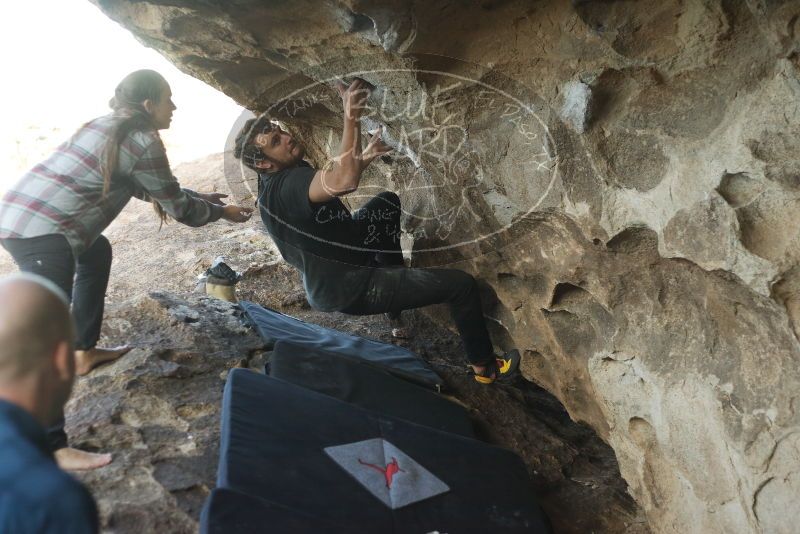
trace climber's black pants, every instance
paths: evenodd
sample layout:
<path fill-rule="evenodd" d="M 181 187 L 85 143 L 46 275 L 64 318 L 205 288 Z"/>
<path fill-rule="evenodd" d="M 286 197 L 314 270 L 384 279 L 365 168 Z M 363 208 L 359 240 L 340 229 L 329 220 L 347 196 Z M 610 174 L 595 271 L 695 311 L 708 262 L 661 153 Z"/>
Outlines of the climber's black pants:
<path fill-rule="evenodd" d="M 353 213 L 353 218 L 377 225 L 378 230 L 367 234 L 375 238 L 368 245 L 378 251 L 373 265 L 379 266 L 373 270 L 366 291 L 341 312 L 354 315 L 367 315 L 383 313 L 393 313 L 440 303 L 448 303 L 453 320 L 461 337 L 469 362 L 476 365 L 486 364 L 494 358 L 493 349 L 483 315 L 480 297 L 475 279 L 463 271 L 452 269 L 419 269 L 403 267 L 403 262 L 400 241 L 400 201 L 396 194 L 387 191 L 375 197 L 363 207 Z M 391 217 L 379 217 L 390 212 L 380 212 L 387 206 L 395 207 Z"/>
<path fill-rule="evenodd" d="M 451 316 L 461 337 L 469 362 L 476 365 L 484 365 L 493 359 L 493 349 L 484 318 L 476 281 L 472 276 L 460 270 L 448 269 L 376 268 L 364 294 L 341 312 L 354 315 L 366 315 L 382 313 L 396 313 L 402 310 L 412 309 L 434 304 L 445 303 L 449 305 Z"/>
<path fill-rule="evenodd" d="M 11 255 L 21 271 L 37 274 L 50 280 L 63 290 L 72 303 L 72 313 L 76 330 L 75 349 L 86 350 L 94 347 L 99 339 L 104 309 L 104 303 L 112 259 L 112 252 L 110 242 L 102 235 L 84 252 L 75 259 L 71 248 L 63 235 L 53 234 L 38 237 L 19 239 L 2 239 L 0 243 Z M 64 429 L 63 412 L 58 422 L 48 430 L 48 438 L 53 450 L 67 446 L 67 439 Z"/>

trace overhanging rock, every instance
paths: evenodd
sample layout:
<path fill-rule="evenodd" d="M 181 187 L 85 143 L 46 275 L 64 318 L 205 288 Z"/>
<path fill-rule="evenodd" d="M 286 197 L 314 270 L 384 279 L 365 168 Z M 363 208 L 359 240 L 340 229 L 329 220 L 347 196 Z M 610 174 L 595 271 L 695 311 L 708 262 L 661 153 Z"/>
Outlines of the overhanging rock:
<path fill-rule="evenodd" d="M 307 143 L 311 160 L 320 165 L 335 144 L 340 104 L 329 84 L 333 78 L 358 74 L 376 86 L 368 127 L 382 127 L 396 150 L 390 161 L 376 164 L 362 186 L 365 195 L 387 186 L 400 193 L 406 212 L 404 222 L 417 264 L 463 267 L 487 282 L 488 313 L 495 319 L 497 339 L 525 348 L 524 373 L 557 395 L 575 418 L 591 424 L 616 450 L 622 472 L 655 531 L 671 532 L 793 532 L 800 489 L 799 413 L 800 355 L 797 338 L 800 280 L 797 211 L 800 202 L 799 5 L 796 1 L 753 2 L 687 1 L 593 2 L 401 2 L 117 1 L 96 1 L 105 12 L 187 72 L 215 86 L 246 107 L 282 119 Z M 570 126 L 561 117 L 565 88 L 578 79 L 592 97 Z"/>

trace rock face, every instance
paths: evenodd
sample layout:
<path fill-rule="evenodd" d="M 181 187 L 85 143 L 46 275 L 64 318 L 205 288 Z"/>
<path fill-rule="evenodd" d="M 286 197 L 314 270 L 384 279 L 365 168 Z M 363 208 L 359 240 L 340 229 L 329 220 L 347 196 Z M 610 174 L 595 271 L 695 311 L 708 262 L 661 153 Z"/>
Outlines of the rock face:
<path fill-rule="evenodd" d="M 614 449 L 631 492 L 656 532 L 794 532 L 800 489 L 800 412 L 796 393 L 800 387 L 800 235 L 795 217 L 800 200 L 800 2 L 793 0 L 488 1 L 368 2 L 358 0 L 279 2 L 96 1 L 102 10 L 185 70 L 228 94 L 246 107 L 284 121 L 307 145 L 310 160 L 321 166 L 336 145 L 340 106 L 329 81 L 359 75 L 376 86 L 363 129 L 380 128 L 396 153 L 373 166 L 360 189 L 366 196 L 386 187 L 399 192 L 405 208 L 405 241 L 417 265 L 450 265 L 467 269 L 486 282 L 487 314 L 494 319 L 496 342 L 525 349 L 524 374 L 560 398 L 573 418 L 591 425 Z M 251 193 L 253 183 L 233 165 L 228 180 L 241 198 Z"/>

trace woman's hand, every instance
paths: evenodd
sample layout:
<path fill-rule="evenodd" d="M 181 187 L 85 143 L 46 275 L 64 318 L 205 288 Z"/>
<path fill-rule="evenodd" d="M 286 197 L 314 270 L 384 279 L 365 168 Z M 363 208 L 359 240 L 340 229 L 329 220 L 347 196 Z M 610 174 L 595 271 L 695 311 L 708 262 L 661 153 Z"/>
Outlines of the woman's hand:
<path fill-rule="evenodd" d="M 363 79 L 357 78 L 348 86 L 339 80 L 336 84 L 336 89 L 342 99 L 346 118 L 356 121 L 360 119 L 366 107 L 366 102 L 371 92 L 372 86 Z"/>
<path fill-rule="evenodd" d="M 211 193 L 196 193 L 196 197 L 216 205 L 225 206 L 226 204 L 221 200 L 228 197 L 228 195 L 220 193 L 213 192 Z"/>
<path fill-rule="evenodd" d="M 249 220 L 253 212 L 253 208 L 251 208 L 233 205 L 225 205 L 223 208 L 223 213 L 222 218 L 230 222 L 241 223 Z"/>
<path fill-rule="evenodd" d="M 384 143 L 381 137 L 381 131 L 379 128 L 376 133 L 371 137 L 367 146 L 361 154 L 361 169 L 364 169 L 376 158 L 387 154 L 393 150 L 391 147 Z"/>

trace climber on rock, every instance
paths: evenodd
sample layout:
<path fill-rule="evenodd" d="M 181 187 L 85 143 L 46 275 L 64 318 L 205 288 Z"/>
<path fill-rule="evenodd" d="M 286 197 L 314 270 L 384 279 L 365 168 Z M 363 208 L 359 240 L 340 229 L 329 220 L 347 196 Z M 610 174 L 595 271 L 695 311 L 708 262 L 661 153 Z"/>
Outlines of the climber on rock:
<path fill-rule="evenodd" d="M 401 311 L 446 302 L 464 345 L 471 370 L 479 383 L 489 384 L 500 378 L 507 378 L 517 371 L 520 357 L 515 349 L 496 358 L 484 319 L 477 283 L 472 276 L 460 270 L 405 268 L 400 243 L 400 198 L 393 192 L 382 192 L 351 213 L 340 198 L 358 189 L 361 175 L 373 160 L 391 151 L 376 132 L 362 152 L 360 122 L 370 91 L 368 82 L 356 78 L 349 86 L 339 82 L 336 87 L 344 104 L 343 131 L 339 156 L 323 169 L 316 169 L 306 162 L 304 146 L 264 115 L 247 121 L 237 136 L 234 155 L 259 175 L 258 205 L 262 220 L 285 260 L 301 271 L 308 302 L 316 309 L 356 315 L 389 314 L 397 321 Z"/>
<path fill-rule="evenodd" d="M 220 200 L 226 196 L 218 193 L 201 194 L 182 188 L 172 173 L 158 131 L 169 127 L 175 106 L 172 101 L 170 86 L 160 74 L 151 70 L 140 70 L 127 75 L 119 84 L 109 104 L 113 112 L 86 123 L 51 155 L 28 172 L 0 198 L 0 243 L 11 255 L 21 270 L 38 274 L 54 282 L 70 297 L 76 326 L 76 371 L 83 376 L 96 366 L 118 358 L 130 350 L 127 346 L 108 349 L 98 347 L 112 254 L 111 245 L 102 233 L 133 197 L 151 202 L 163 223 L 170 217 L 189 226 L 198 227 L 222 218 L 232 222 L 246 222 L 253 209 L 225 204 Z M 67 447 L 63 416 L 50 431 L 50 442 L 59 463 L 64 469 L 90 469 L 100 467 L 112 461 L 110 455 L 90 453 Z"/>

